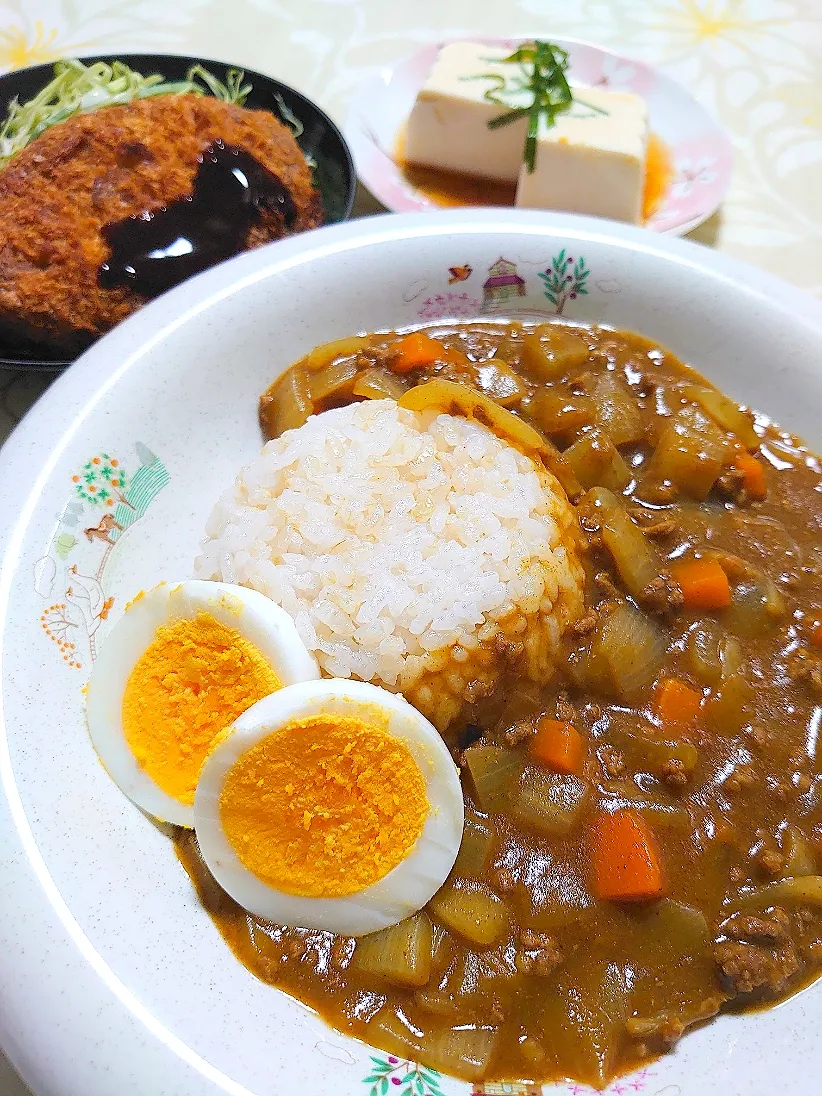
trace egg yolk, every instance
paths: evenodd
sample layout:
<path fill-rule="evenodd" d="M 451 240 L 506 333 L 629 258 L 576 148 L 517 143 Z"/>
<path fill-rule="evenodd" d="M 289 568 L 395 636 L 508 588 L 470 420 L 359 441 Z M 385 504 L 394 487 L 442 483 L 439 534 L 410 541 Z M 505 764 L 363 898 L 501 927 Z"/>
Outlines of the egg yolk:
<path fill-rule="evenodd" d="M 266 884 L 282 892 L 305 897 L 334 898 L 358 893 L 382 878 L 405 859 L 420 836 L 429 810 L 423 775 L 407 746 L 379 726 L 353 717 L 323 714 L 293 721 L 262 739 L 235 762 L 225 779 L 219 802 L 220 820 L 227 839 L 246 868 Z"/>
<path fill-rule="evenodd" d="M 201 611 L 196 617 L 159 627 L 152 642 L 135 664 L 126 684 L 122 706 L 123 733 L 139 765 L 163 791 L 186 805 L 193 804 L 197 781 L 204 761 L 217 736 L 250 706 L 281 687 L 281 683 L 259 650 L 236 631 L 221 624 L 209 614 Z"/>

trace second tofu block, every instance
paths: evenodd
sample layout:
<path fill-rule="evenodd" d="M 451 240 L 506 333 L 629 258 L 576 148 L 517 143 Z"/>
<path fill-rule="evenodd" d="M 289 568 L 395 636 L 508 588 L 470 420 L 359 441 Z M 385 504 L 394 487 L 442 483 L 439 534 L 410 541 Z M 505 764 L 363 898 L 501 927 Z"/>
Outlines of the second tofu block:
<path fill-rule="evenodd" d="M 488 45 L 457 41 L 442 48 L 428 78 L 419 93 L 409 118 L 406 136 L 405 157 L 408 162 L 453 173 L 511 182 L 516 182 L 522 158 L 527 126 L 525 118 L 495 129 L 489 129 L 487 123 L 510 109 L 487 100 L 484 93 L 496 87 L 494 79 L 484 79 L 482 75 L 492 73 L 508 81 L 518 73 L 518 66 L 500 63 L 511 51 Z M 513 96 L 512 103 L 527 105 L 527 96 L 518 100 Z"/>
<path fill-rule="evenodd" d="M 647 109 L 644 101 L 634 94 L 590 88 L 574 88 L 574 105 L 568 112 L 559 115 L 553 128 L 541 125 L 538 139 L 535 170 L 530 174 L 523 163 L 520 170 L 516 198 L 517 207 L 541 208 L 595 215 L 633 223 L 641 222 L 648 133 Z"/>

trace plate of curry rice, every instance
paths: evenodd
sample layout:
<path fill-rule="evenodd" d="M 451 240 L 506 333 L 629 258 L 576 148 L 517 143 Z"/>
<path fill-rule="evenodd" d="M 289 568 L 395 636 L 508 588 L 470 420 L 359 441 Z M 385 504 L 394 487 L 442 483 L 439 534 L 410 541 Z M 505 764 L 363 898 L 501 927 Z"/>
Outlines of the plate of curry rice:
<path fill-rule="evenodd" d="M 332 1092 L 353 1096 L 567 1096 L 603 1092 L 770 1095 L 811 1096 L 822 1061 L 822 758 L 819 747 L 822 670 L 821 308 L 777 279 L 690 243 L 601 220 L 528 211 L 477 210 L 399 215 L 331 226 L 247 252 L 157 297 L 100 339 L 46 393 L 0 453 L 8 503 L 0 517 L 0 762 L 4 881 L 13 900 L 1 905 L 0 1043 L 35 1093 L 171 1092 L 199 1096 Z"/>

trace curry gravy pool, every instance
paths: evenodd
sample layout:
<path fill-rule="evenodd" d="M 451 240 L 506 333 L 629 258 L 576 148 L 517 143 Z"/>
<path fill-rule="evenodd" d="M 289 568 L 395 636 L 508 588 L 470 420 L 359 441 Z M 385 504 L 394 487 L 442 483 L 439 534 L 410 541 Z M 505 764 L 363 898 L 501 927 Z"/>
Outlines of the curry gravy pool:
<path fill-rule="evenodd" d="M 581 537 L 584 603 L 566 622 L 556 663 L 540 682 L 524 672 L 524 638 L 503 634 L 491 653 L 494 670 L 479 687 L 461 680 L 458 711 L 440 727 L 461 773 L 466 818 L 461 847 L 448 881 L 422 911 L 380 934 L 356 939 L 317 929 L 288 928 L 253 917 L 225 895 L 204 870 L 193 835 L 180 832 L 176 850 L 226 941 L 251 972 L 312 1005 L 331 1025 L 393 1053 L 468 1079 L 569 1077 L 598 1086 L 669 1048 L 687 1028 L 726 1008 L 751 1008 L 781 999 L 817 976 L 822 962 L 822 785 L 814 728 L 822 691 L 818 459 L 788 433 L 740 408 L 665 350 L 632 333 L 554 324 L 536 326 L 475 323 L 435 327 L 413 335 L 376 334 L 315 351 L 271 387 L 261 403 L 261 422 L 269 437 L 354 400 L 394 400 L 423 416 L 444 412 L 488 423 L 559 482 L 573 504 Z"/>

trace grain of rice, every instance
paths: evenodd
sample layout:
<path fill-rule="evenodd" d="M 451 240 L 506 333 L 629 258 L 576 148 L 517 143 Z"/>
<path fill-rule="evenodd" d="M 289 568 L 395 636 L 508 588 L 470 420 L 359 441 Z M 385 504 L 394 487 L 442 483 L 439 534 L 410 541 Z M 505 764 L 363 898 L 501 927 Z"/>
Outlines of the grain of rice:
<path fill-rule="evenodd" d="M 500 635 L 525 644 L 523 673 L 544 681 L 553 672 L 561 634 L 582 612 L 582 580 L 575 515 L 553 475 L 476 422 L 444 414 L 410 412 L 385 399 L 360 403 L 322 413 L 266 445 L 257 461 L 246 467 L 214 508 L 195 568 L 197 576 L 244 584 L 268 595 L 294 617 L 299 634 L 326 674 L 372 681 L 403 692 L 442 728 L 459 714 L 468 683 L 478 681 L 492 690 L 501 668 L 493 646 Z"/>

